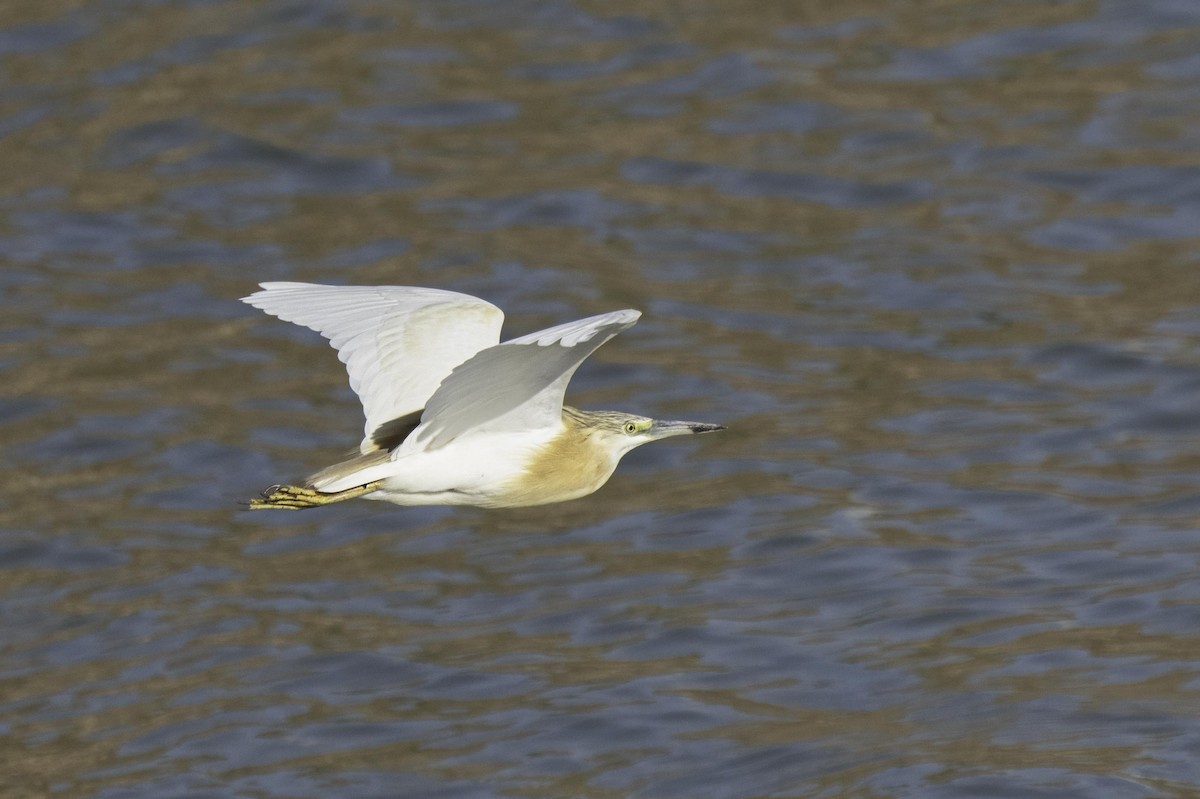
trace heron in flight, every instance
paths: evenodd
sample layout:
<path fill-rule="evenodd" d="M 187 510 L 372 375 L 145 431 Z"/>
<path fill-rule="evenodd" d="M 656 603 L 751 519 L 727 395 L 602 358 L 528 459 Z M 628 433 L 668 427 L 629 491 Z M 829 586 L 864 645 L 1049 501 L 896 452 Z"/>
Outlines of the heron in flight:
<path fill-rule="evenodd" d="M 274 485 L 248 504 L 251 509 L 303 509 L 360 497 L 408 505 L 529 506 L 571 500 L 594 492 L 608 480 L 622 456 L 638 446 L 667 437 L 725 429 L 721 425 L 681 421 L 662 421 L 624 412 L 580 410 L 564 404 L 565 389 L 574 372 L 593 351 L 641 317 L 637 310 L 620 310 L 567 323 L 499 343 L 503 311 L 484 300 L 451 291 L 414 287 L 332 286 L 291 282 L 267 282 L 243 301 L 281 319 L 313 329 L 329 340 L 348 369 L 350 385 L 363 403 L 366 431 L 357 456 L 317 472 L 302 485 Z"/>

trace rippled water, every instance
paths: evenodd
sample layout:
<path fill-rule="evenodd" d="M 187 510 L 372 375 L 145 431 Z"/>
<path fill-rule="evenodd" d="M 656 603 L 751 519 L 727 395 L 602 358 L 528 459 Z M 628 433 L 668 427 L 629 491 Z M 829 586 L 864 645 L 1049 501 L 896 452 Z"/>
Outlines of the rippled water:
<path fill-rule="evenodd" d="M 1190 0 L 908 3 L 414 2 L 54 2 L 0 9 L 0 614 L 0 795 L 75 797 L 1191 797 L 1200 793 L 1200 491 L 1200 5 Z M 319 338 L 237 303 L 259 280 L 434 285 L 484 296 L 507 310 L 509 335 L 620 307 L 643 309 L 644 321 L 599 351 L 572 383 L 576 404 L 728 423 L 726 434 L 638 449 L 597 495 L 561 506 L 492 512 L 352 503 L 302 514 L 242 513 L 237 500 L 325 465 L 356 445 L 361 416 L 336 357 Z"/>

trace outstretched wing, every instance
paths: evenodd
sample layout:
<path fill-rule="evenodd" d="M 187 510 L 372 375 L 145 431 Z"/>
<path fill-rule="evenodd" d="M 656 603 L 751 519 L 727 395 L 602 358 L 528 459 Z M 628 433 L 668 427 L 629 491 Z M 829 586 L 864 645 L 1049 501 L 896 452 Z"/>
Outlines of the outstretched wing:
<path fill-rule="evenodd" d="M 541 429 L 560 424 L 563 401 L 567 385 L 579 365 L 600 346 L 621 331 L 634 324 L 641 315 L 637 310 L 622 310 L 571 322 L 511 340 L 482 350 L 455 368 L 428 400 L 419 426 L 400 449 L 403 453 L 439 448 L 465 432 Z"/>
<path fill-rule="evenodd" d="M 497 344 L 504 314 L 497 307 L 481 299 L 450 291 L 413 287 L 332 286 L 289 282 L 269 282 L 242 301 L 284 320 L 313 329 L 328 339 L 346 365 L 351 387 L 361 399 L 366 418 L 363 454 L 376 448 L 371 435 L 386 422 L 421 411 L 451 371 L 481 350 Z"/>

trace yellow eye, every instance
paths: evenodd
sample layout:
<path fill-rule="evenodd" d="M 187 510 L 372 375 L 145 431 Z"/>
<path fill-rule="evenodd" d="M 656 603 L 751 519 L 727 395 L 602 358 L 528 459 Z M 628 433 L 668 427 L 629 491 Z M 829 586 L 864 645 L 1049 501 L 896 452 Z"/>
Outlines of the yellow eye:
<path fill-rule="evenodd" d="M 632 435 L 638 432 L 639 428 L 636 422 L 631 421 L 624 424 L 624 431 L 628 434 Z"/>

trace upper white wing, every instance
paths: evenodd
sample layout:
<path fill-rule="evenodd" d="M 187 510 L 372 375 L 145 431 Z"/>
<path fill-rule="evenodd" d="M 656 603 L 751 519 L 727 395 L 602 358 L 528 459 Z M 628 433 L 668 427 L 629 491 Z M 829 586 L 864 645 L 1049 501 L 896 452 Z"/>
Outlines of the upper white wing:
<path fill-rule="evenodd" d="M 360 449 L 365 453 L 375 448 L 370 435 L 383 423 L 422 410 L 450 371 L 480 351 L 497 343 L 504 316 L 500 309 L 481 299 L 450 291 L 413 287 L 332 286 L 289 282 L 261 283 L 262 290 L 243 298 L 245 302 L 281 319 L 313 329 L 328 339 L 348 368 L 350 385 L 362 402 L 366 418 L 365 436 Z"/>
<path fill-rule="evenodd" d="M 560 424 L 563 401 L 567 385 L 579 365 L 601 345 L 636 322 L 641 314 L 635 310 L 621 310 L 564 324 L 514 339 L 482 350 L 455 368 L 428 400 L 420 425 L 406 441 L 397 454 L 438 448 L 467 432 L 541 429 Z"/>

